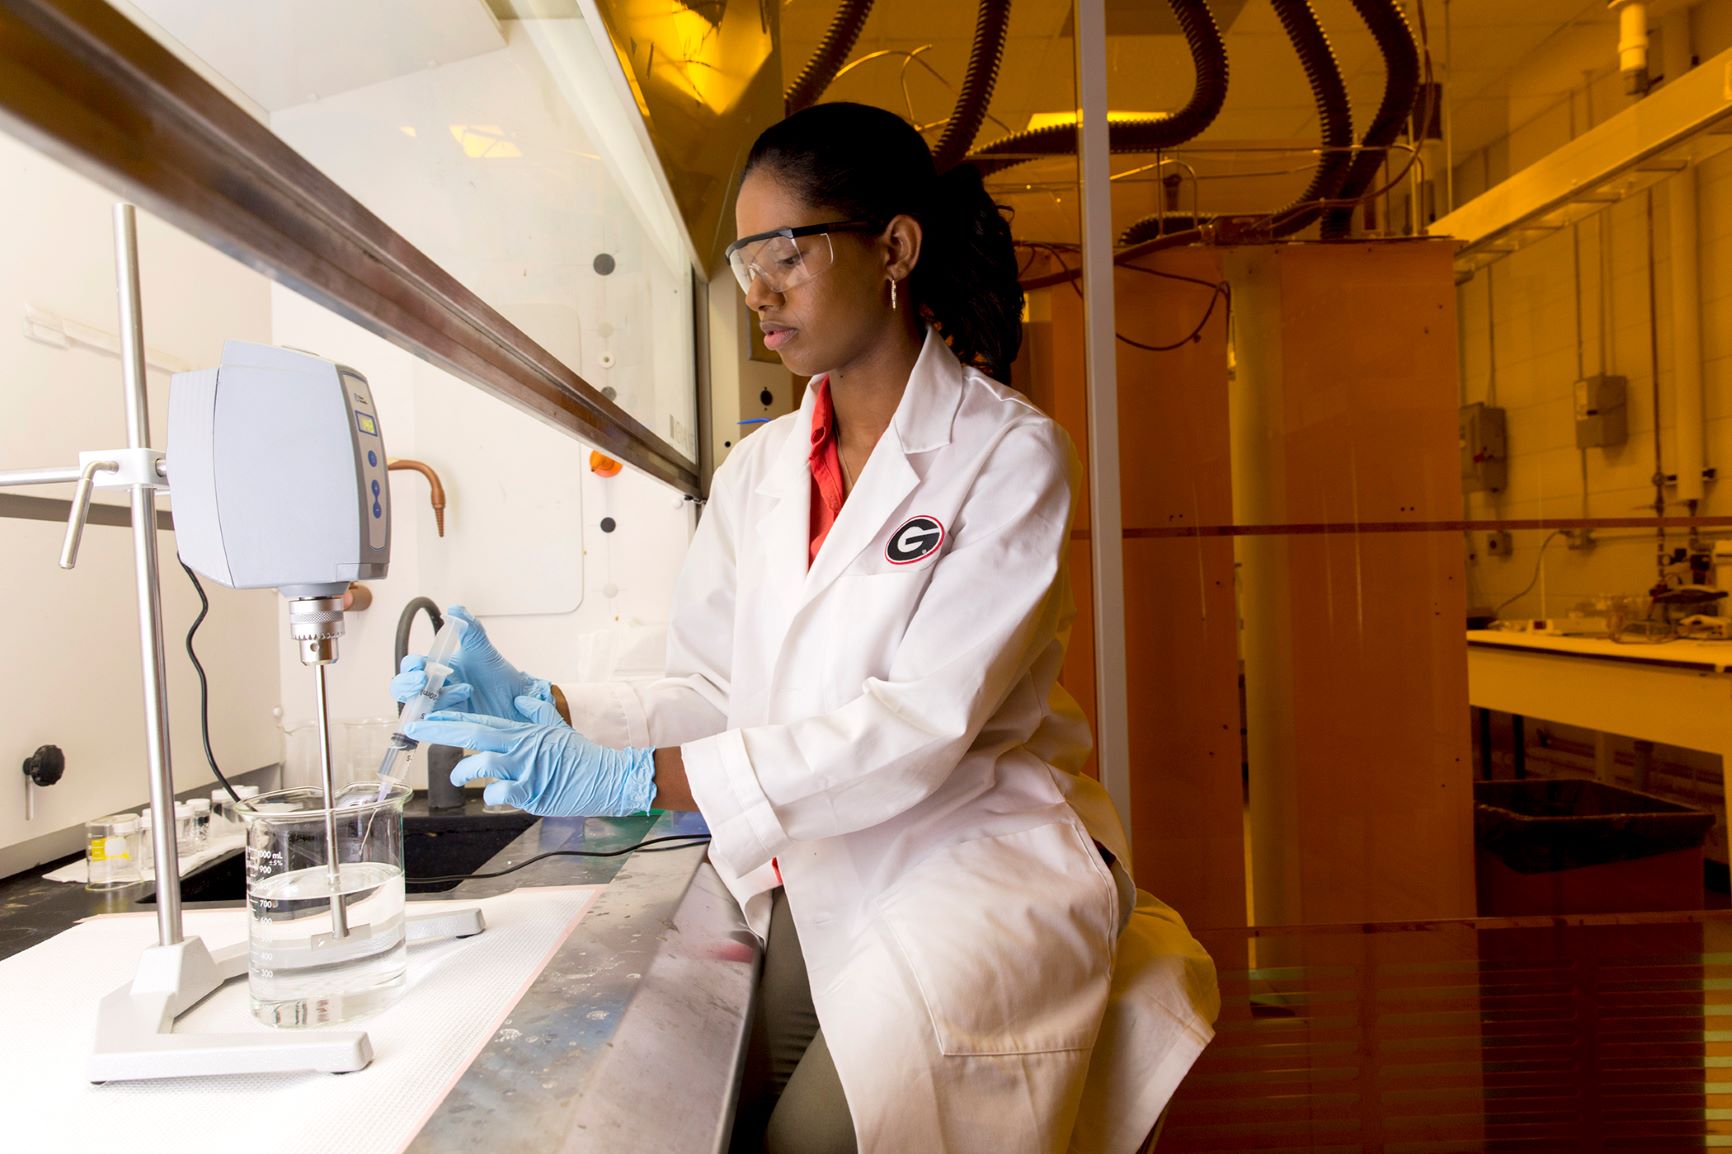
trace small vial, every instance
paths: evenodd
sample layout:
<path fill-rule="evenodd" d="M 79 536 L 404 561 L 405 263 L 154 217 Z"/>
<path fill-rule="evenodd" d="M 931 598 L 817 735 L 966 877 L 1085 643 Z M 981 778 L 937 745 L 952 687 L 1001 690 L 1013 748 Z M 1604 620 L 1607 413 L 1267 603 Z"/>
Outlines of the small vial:
<path fill-rule="evenodd" d="M 87 889 L 94 891 L 114 890 L 142 881 L 139 850 L 140 846 L 140 820 L 131 814 L 116 814 L 86 822 L 86 851 L 88 871 Z"/>
<path fill-rule="evenodd" d="M 174 827 L 178 851 L 184 855 L 196 852 L 197 848 L 193 839 L 193 815 L 189 803 L 177 802 L 174 807 Z"/>
<path fill-rule="evenodd" d="M 190 814 L 191 828 L 191 840 L 195 851 L 202 851 L 208 847 L 210 843 L 212 809 L 210 800 L 204 799 L 193 799 L 187 803 Z"/>
<path fill-rule="evenodd" d="M 236 831 L 232 808 L 232 800 L 225 789 L 219 788 L 210 791 L 209 800 L 210 812 L 208 837 L 213 841 L 232 836 Z"/>

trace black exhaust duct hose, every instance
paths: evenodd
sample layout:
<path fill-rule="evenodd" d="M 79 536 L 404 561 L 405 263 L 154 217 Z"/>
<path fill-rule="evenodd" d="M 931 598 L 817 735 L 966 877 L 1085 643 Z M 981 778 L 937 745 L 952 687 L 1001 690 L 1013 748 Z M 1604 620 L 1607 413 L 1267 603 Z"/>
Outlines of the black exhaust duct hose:
<path fill-rule="evenodd" d="M 1386 158 L 1388 146 L 1395 141 L 1411 116 L 1421 85 L 1421 63 L 1413 32 L 1397 0 L 1352 0 L 1375 40 L 1385 62 L 1386 84 L 1380 106 L 1364 137 L 1338 194 L 1338 199 L 1349 200 L 1359 198 L 1370 188 Z M 1324 239 L 1341 239 L 1350 235 L 1354 208 L 1342 205 L 1325 211 L 1321 229 Z"/>
<path fill-rule="evenodd" d="M 1117 153 L 1153 152 L 1176 147 L 1203 133 L 1219 113 L 1227 93 L 1228 65 L 1225 45 L 1206 0 L 1169 0 L 1190 50 L 1196 78 L 1188 104 L 1170 116 L 1109 124 L 1110 151 Z M 1075 125 L 1060 125 L 1012 134 L 974 151 L 969 158 L 988 176 L 1040 156 L 1075 154 L 1078 143 Z"/>
<path fill-rule="evenodd" d="M 1269 233 L 1273 239 L 1297 233 L 1318 218 L 1324 209 L 1315 202 L 1336 196 L 1352 163 L 1353 134 L 1350 105 L 1337 60 L 1309 0 L 1274 0 L 1275 9 L 1309 79 L 1321 122 L 1321 153 L 1310 183 L 1291 205 L 1276 214 Z"/>
<path fill-rule="evenodd" d="M 934 166 L 941 173 L 963 159 L 972 145 L 984 120 L 995 85 L 1003 53 L 1010 12 L 1010 0 L 980 0 L 968 70 L 954 109 L 934 150 Z"/>
<path fill-rule="evenodd" d="M 785 114 L 791 114 L 816 103 L 841 69 L 854 46 L 872 8 L 872 0 L 841 0 L 837 13 L 809 61 L 785 92 Z"/>
<path fill-rule="evenodd" d="M 1270 223 L 1257 234 L 1246 233 L 1243 239 L 1276 239 L 1296 233 L 1320 217 L 1323 208 L 1315 202 L 1333 197 L 1339 190 L 1351 163 L 1353 138 L 1350 106 L 1338 63 L 1308 0 L 1272 0 L 1273 6 L 1305 70 L 1319 114 L 1321 126 L 1321 147 L 1318 163 L 1309 184 L 1294 202 L 1272 215 Z M 1153 239 L 1161 218 L 1153 216 L 1135 222 L 1120 236 L 1122 245 L 1132 245 Z M 1177 232 L 1165 238 L 1176 244 L 1187 234 Z"/>

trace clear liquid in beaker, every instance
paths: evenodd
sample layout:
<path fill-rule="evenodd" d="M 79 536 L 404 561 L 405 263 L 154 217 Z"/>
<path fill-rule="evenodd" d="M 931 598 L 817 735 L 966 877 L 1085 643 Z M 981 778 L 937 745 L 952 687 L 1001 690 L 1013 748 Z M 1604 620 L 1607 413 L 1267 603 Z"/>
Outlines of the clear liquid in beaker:
<path fill-rule="evenodd" d="M 333 933 L 330 873 L 321 865 L 256 879 L 249 887 L 250 991 L 254 1016 L 268 1025 L 286 1027 L 319 1025 L 344 1021 L 377 1011 L 394 1000 L 404 983 L 407 956 L 404 935 L 405 886 L 401 867 L 379 862 L 343 862 L 336 887 L 342 895 L 349 931 L 340 938 Z"/>

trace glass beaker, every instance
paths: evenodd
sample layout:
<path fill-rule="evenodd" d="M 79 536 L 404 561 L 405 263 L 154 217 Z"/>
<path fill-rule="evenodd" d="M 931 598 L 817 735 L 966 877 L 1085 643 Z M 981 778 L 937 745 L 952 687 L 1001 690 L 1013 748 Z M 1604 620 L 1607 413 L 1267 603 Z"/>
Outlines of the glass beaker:
<path fill-rule="evenodd" d="M 395 720 L 390 718 L 373 718 L 339 722 L 339 740 L 341 747 L 338 763 L 340 780 L 358 782 L 377 781 L 377 771 L 396 726 Z M 395 774 L 407 780 L 406 774 Z"/>
<path fill-rule="evenodd" d="M 406 963 L 404 930 L 403 809 L 411 791 L 394 784 L 382 797 L 377 783 L 355 783 L 341 791 L 328 814 L 322 789 L 298 788 L 263 794 L 236 807 L 245 824 L 250 957 L 249 985 L 254 1016 L 270 1026 L 296 1027 L 341 1022 L 375 1012 L 392 1002 L 403 986 Z M 336 852 L 333 860 L 326 816 L 334 823 Z"/>
<path fill-rule="evenodd" d="M 280 727 L 281 749 L 281 769 L 279 781 L 284 789 L 317 787 L 322 780 L 322 749 L 319 743 L 319 732 L 315 723 L 307 722 L 290 727 Z M 333 766 L 340 774 L 340 763 Z M 333 749 L 333 757 L 338 752 Z"/>

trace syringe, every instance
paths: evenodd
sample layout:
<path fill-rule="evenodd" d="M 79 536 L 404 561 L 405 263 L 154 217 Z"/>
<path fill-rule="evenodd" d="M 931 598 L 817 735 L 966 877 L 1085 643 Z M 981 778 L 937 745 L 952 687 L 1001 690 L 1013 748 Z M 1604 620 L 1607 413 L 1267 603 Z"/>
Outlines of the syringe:
<path fill-rule="evenodd" d="M 397 730 L 393 733 L 379 769 L 381 780 L 379 799 L 383 801 L 394 779 L 389 774 L 401 752 L 417 748 L 418 742 L 405 736 L 403 730 L 409 723 L 419 720 L 431 710 L 446 679 L 452 671 L 448 662 L 459 647 L 460 623 L 448 617 L 437 632 L 425 664 L 426 683 L 421 692 L 404 703 L 399 716 Z"/>

